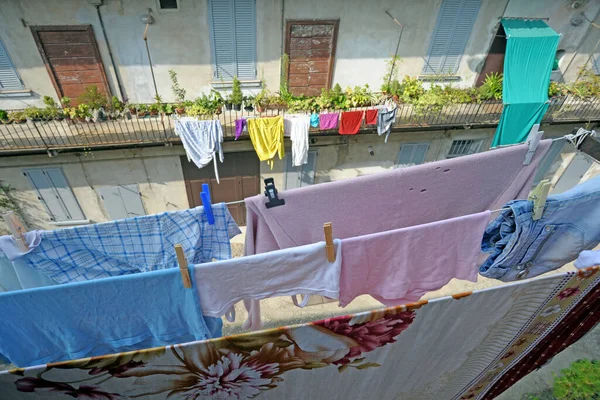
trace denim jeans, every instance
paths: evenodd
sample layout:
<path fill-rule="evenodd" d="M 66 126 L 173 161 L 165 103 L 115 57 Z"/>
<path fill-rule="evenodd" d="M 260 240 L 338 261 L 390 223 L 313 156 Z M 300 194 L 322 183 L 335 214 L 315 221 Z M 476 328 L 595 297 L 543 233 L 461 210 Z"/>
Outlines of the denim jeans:
<path fill-rule="evenodd" d="M 482 240 L 482 251 L 492 253 L 487 260 L 480 266 L 479 271 L 482 276 L 507 281 L 533 277 L 558 268 L 576 259 L 581 251 L 594 248 L 600 241 L 600 175 L 579 185 L 566 192 L 548 197 L 542 218 L 536 221 L 532 220 L 533 210 L 533 202 L 528 200 L 515 200 L 507 203 L 504 207 L 510 209 L 504 211 L 493 221 L 487 227 Z"/>

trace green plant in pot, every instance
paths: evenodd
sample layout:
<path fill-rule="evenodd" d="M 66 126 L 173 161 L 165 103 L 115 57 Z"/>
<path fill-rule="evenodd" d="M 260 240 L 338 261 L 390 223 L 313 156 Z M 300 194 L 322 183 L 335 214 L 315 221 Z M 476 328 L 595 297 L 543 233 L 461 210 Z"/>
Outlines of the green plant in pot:
<path fill-rule="evenodd" d="M 91 109 L 89 105 L 84 103 L 77 105 L 77 107 L 70 108 L 70 118 L 79 122 L 85 122 L 92 117 Z"/>
<path fill-rule="evenodd" d="M 24 112 L 27 118 L 32 121 L 36 122 L 37 121 L 41 121 L 45 116 L 44 110 L 40 108 L 33 106 L 29 106 L 25 108 Z"/>
<path fill-rule="evenodd" d="M 233 109 L 236 111 L 241 111 L 241 107 L 243 99 L 243 95 L 242 93 L 240 81 L 235 77 L 234 76 L 233 83 L 233 84 L 231 96 L 231 101 L 233 105 Z"/>
<path fill-rule="evenodd" d="M 244 96 L 243 100 L 244 104 L 244 110 L 248 112 L 253 112 L 254 110 L 254 105 L 255 96 Z"/>
<path fill-rule="evenodd" d="M 267 104 L 268 100 L 271 95 L 271 92 L 265 87 L 255 96 L 254 101 L 254 105 L 256 109 L 259 113 L 263 112 Z"/>
<path fill-rule="evenodd" d="M 503 75 L 496 72 L 490 73 L 492 74 L 487 74 L 485 79 L 482 85 L 479 89 L 480 97 L 483 100 L 489 100 L 493 99 L 498 100 L 502 99 Z"/>
<path fill-rule="evenodd" d="M 43 101 L 46 106 L 44 113 L 44 119 L 49 120 L 53 119 L 61 121 L 64 117 L 62 110 L 60 110 L 57 104 L 53 98 L 49 96 L 44 96 Z"/>
<path fill-rule="evenodd" d="M 166 115 L 172 115 L 175 109 L 175 107 L 173 104 L 167 103 L 163 103 L 161 106 L 161 111 Z"/>
<path fill-rule="evenodd" d="M 137 114 L 138 118 L 142 118 L 146 116 L 148 113 L 148 106 L 145 104 L 138 104 L 137 107 Z"/>
<path fill-rule="evenodd" d="M 160 110 L 160 104 L 158 103 L 153 103 L 148 106 L 149 115 L 154 116 L 158 115 L 158 114 Z"/>
<path fill-rule="evenodd" d="M 23 111 L 13 111 L 9 113 L 8 114 L 8 118 L 14 122 L 19 124 L 24 123 L 27 121 L 27 117 Z"/>
<path fill-rule="evenodd" d="M 221 94 L 221 93 L 214 89 L 212 89 L 211 92 L 210 96 L 211 100 L 211 109 L 212 109 L 214 113 L 218 115 L 222 113 L 222 107 L 224 103 L 224 100 Z"/>
<path fill-rule="evenodd" d="M 99 88 L 95 85 L 91 85 L 84 88 L 84 93 L 78 97 L 78 102 L 87 104 L 90 108 L 90 110 L 94 110 L 102 108 L 106 108 L 109 102 L 105 94 L 100 92 Z"/>
<path fill-rule="evenodd" d="M 11 121 L 8 116 L 8 113 L 4 110 L 0 109 L 0 120 L 3 124 L 7 124 L 11 122 Z"/>
<path fill-rule="evenodd" d="M 176 102 L 175 110 L 178 115 L 181 115 L 185 113 L 185 102 L 186 90 L 181 87 L 178 82 L 177 74 L 173 69 L 169 70 L 169 75 L 171 80 L 172 86 L 171 84 L 171 89 L 174 95 Z"/>

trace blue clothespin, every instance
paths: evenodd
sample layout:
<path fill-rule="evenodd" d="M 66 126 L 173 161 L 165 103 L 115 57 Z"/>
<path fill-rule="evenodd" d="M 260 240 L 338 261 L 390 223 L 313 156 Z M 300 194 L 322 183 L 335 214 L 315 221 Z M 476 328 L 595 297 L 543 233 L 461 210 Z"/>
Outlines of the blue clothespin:
<path fill-rule="evenodd" d="M 200 193 L 200 197 L 206 214 L 209 225 L 214 225 L 215 222 L 214 217 L 212 210 L 211 200 L 209 186 L 208 184 L 202 184 L 202 192 Z"/>

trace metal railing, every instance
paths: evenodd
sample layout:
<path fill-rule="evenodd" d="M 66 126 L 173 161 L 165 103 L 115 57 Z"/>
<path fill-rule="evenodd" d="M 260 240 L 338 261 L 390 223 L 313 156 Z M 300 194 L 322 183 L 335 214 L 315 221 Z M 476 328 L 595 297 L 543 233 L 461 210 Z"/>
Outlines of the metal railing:
<path fill-rule="evenodd" d="M 0 154 L 16 151 L 45 151 L 65 149 L 83 149 L 103 147 L 179 143 L 180 141 L 174 130 L 173 117 L 165 115 L 138 117 L 133 114 L 120 118 L 94 122 L 77 122 L 69 120 L 31 121 L 20 123 L 0 124 Z M 410 129 L 493 126 L 499 122 L 503 107 L 501 101 L 487 101 L 482 103 L 454 104 L 436 108 L 418 109 L 410 104 L 400 104 L 393 128 L 397 130 Z M 582 99 L 568 96 L 551 99 L 548 110 L 543 119 L 545 123 L 559 122 L 600 121 L 600 98 Z M 284 115 L 285 111 L 274 109 L 261 112 L 228 110 L 224 108 L 222 114 L 204 116 L 204 118 L 219 119 L 223 127 L 225 137 L 229 140 L 235 137 L 235 120 L 247 117 Z M 335 134 L 337 131 L 321 131 L 317 129 L 311 129 L 311 134 Z M 362 132 L 374 131 L 375 126 L 362 124 Z"/>

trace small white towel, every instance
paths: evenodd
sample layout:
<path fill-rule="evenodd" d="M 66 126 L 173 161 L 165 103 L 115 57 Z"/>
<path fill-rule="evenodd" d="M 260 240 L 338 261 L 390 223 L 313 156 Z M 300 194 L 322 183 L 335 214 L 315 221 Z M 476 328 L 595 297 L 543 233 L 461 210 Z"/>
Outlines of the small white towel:
<path fill-rule="evenodd" d="M 191 161 L 200 168 L 204 167 L 213 159 L 217 183 L 220 183 L 219 179 L 216 156 L 218 152 L 221 163 L 224 161 L 223 148 L 222 150 L 223 134 L 221 124 L 219 120 L 205 120 L 201 121 L 188 117 L 175 119 L 175 131 L 180 137 L 183 145 L 188 157 L 188 161 Z"/>

